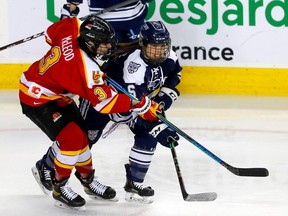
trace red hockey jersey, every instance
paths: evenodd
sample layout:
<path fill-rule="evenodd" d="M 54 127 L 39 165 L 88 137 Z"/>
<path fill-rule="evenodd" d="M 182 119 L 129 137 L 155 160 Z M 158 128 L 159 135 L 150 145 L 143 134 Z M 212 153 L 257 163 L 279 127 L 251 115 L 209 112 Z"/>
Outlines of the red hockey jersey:
<path fill-rule="evenodd" d="M 78 47 L 77 37 L 79 36 L 80 20 L 76 18 L 67 18 L 53 24 L 49 27 L 45 33 L 46 42 L 51 46 L 50 50 L 40 60 L 33 63 L 27 71 L 23 73 L 20 80 L 19 93 L 20 101 L 31 106 L 38 106 L 52 100 L 60 99 L 65 102 L 69 103 L 76 94 L 90 101 L 94 108 L 101 113 L 105 113 L 126 112 L 130 110 L 130 98 L 126 95 L 117 93 L 115 89 L 107 84 L 102 77 L 103 73 L 95 62 L 87 56 L 85 52 Z"/>

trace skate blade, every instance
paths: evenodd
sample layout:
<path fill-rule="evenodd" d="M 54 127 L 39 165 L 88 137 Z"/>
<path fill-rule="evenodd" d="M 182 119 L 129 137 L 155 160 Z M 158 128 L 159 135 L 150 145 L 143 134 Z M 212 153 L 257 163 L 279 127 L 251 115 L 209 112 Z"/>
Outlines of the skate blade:
<path fill-rule="evenodd" d="M 134 193 L 132 193 L 126 192 L 125 199 L 126 201 L 136 203 L 145 204 L 149 204 L 153 203 L 154 199 L 153 201 L 153 196 L 139 196 L 138 194 Z"/>
<path fill-rule="evenodd" d="M 101 197 L 93 195 L 89 195 L 90 198 L 94 200 L 105 201 L 113 202 L 117 202 L 120 200 L 116 197 L 109 199 L 104 199 Z"/>
<path fill-rule="evenodd" d="M 65 204 L 59 201 L 55 201 L 54 204 L 55 206 L 63 209 L 75 210 L 80 211 L 86 211 L 86 207 L 84 206 L 76 207 L 72 207 Z"/>
<path fill-rule="evenodd" d="M 51 196 L 52 191 L 49 190 L 45 188 L 41 182 L 39 173 L 36 167 L 32 167 L 31 169 L 32 173 L 40 188 L 43 192 L 45 194 L 49 196 L 50 194 Z"/>

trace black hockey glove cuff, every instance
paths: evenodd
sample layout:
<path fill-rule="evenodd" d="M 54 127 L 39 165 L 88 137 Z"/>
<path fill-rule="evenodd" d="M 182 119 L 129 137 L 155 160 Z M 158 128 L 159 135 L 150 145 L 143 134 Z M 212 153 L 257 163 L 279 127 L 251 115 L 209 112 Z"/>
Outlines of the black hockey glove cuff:
<path fill-rule="evenodd" d="M 179 91 L 175 88 L 164 86 L 162 86 L 158 94 L 155 96 L 154 101 L 158 103 L 165 111 L 170 108 L 173 102 L 177 100 L 179 95 L 180 95 Z"/>
<path fill-rule="evenodd" d="M 179 137 L 177 133 L 172 129 L 165 124 L 161 122 L 156 122 L 158 123 L 153 123 L 151 124 L 152 128 L 149 133 L 155 138 L 156 138 L 159 143 L 164 146 L 169 148 L 170 147 L 171 139 L 175 141 L 179 141 Z M 177 142 L 175 142 L 174 146 L 178 145 L 177 144 Z"/>

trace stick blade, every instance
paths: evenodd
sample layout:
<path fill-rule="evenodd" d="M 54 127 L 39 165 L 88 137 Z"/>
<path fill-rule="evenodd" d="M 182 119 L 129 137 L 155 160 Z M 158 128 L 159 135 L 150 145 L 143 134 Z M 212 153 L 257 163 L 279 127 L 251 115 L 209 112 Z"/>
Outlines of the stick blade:
<path fill-rule="evenodd" d="M 217 193 L 213 192 L 208 192 L 206 193 L 190 194 L 189 193 L 185 199 L 184 197 L 184 200 L 190 202 L 195 201 L 204 202 L 208 201 L 212 201 L 216 200 L 217 196 Z"/>
<path fill-rule="evenodd" d="M 232 168 L 227 168 L 236 175 L 240 176 L 255 177 L 265 177 L 269 176 L 269 171 L 265 168 L 240 168 L 230 167 Z"/>
<path fill-rule="evenodd" d="M 265 177 L 269 176 L 269 171 L 265 168 L 257 168 L 247 169 L 243 168 L 239 170 L 239 175 L 242 176 L 248 176 L 261 177 Z"/>

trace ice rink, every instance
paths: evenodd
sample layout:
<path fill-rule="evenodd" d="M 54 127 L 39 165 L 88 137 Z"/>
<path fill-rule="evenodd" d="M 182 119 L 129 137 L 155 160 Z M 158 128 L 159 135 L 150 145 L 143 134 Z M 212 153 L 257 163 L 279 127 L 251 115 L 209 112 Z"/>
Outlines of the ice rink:
<path fill-rule="evenodd" d="M 95 170 L 100 181 L 115 188 L 119 199 L 117 203 L 91 200 L 84 192 L 82 187 L 74 175 L 71 179 L 70 184 L 74 190 L 83 196 L 87 202 L 85 212 L 60 209 L 54 206 L 53 198 L 43 194 L 31 173 L 31 168 L 35 163 L 44 154 L 51 143 L 47 137 L 27 118 L 21 113 L 17 91 L 0 91 L 0 139 L 1 145 L 0 158 L 1 162 L 0 195 L 0 216 L 16 216 L 20 215 L 35 216 L 68 216 L 72 215 L 107 216 L 212 216 L 286 216 L 288 211 L 288 97 L 223 96 L 217 95 L 182 95 L 174 106 L 167 114 L 167 119 L 188 134 L 220 158 L 231 165 L 238 167 L 266 167 L 271 174 L 266 178 L 248 177 L 240 177 L 233 174 L 183 138 L 179 140 L 179 145 L 176 149 L 183 178 L 188 193 L 217 192 L 218 198 L 212 202 L 185 202 L 182 197 L 170 150 L 159 144 L 146 178 L 145 183 L 152 186 L 155 191 L 154 203 L 148 205 L 125 202 L 123 188 L 125 181 L 124 165 L 128 160 L 129 150 L 133 143 L 133 137 L 125 125 L 121 125 L 118 129 L 105 139 L 101 139 L 92 149 Z"/>

